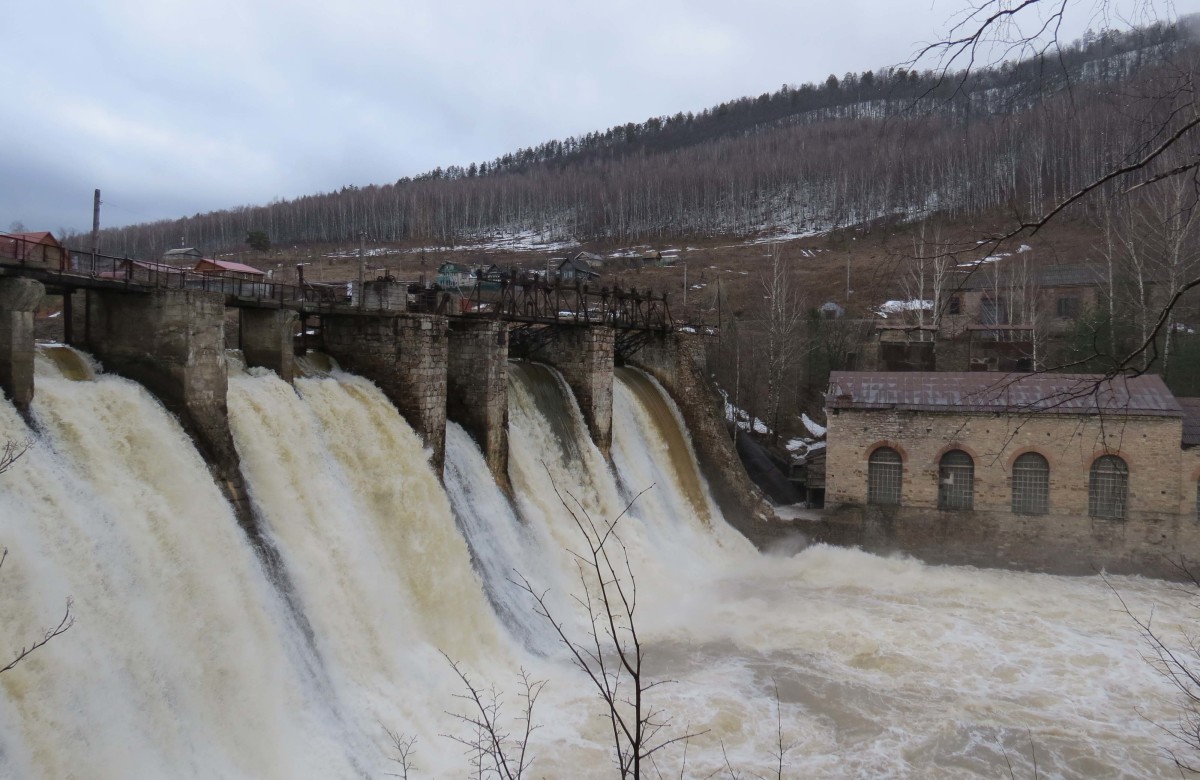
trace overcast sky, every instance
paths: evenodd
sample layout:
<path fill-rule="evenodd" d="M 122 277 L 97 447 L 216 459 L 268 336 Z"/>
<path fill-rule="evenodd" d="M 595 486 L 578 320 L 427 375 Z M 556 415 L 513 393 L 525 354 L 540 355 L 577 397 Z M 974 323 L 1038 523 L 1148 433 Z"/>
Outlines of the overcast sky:
<path fill-rule="evenodd" d="M 641 0 L 488 2 L 481 0 L 30 0 L 6 4 L 0 82 L 4 85 L 0 124 L 0 231 L 20 220 L 28 230 L 90 229 L 92 190 L 103 189 L 102 225 L 113 226 L 284 199 L 354 184 L 384 183 L 442 166 L 486 160 L 525 145 L 680 111 L 697 111 L 721 101 L 904 61 L 921 42 L 936 39 L 966 0 Z M 1103 23 L 1092 18 L 1093 0 L 1080 0 L 1062 36 L 1069 39 Z M 1200 10 L 1200 0 L 1179 0 L 1173 6 L 1180 14 Z"/>

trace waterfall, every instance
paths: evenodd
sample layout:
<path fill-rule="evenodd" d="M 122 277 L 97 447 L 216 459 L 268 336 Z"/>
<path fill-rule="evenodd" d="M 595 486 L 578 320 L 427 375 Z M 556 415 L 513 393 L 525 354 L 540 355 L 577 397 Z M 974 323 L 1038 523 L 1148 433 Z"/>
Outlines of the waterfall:
<path fill-rule="evenodd" d="M 260 369 L 230 369 L 229 421 L 255 515 L 286 576 L 271 578 L 178 422 L 139 385 L 105 374 L 80 352 L 57 346 L 40 350 L 31 423 L 0 400 L 0 441 L 31 439 L 31 450 L 0 478 L 0 543 L 11 551 L 0 572 L 0 665 L 59 618 L 71 596 L 76 625 L 0 679 L 0 777 L 377 777 L 391 771 L 384 728 L 417 738 L 414 778 L 463 777 L 469 764 L 460 746 L 439 735 L 458 732 L 462 688 L 440 651 L 459 661 L 477 683 L 500 690 L 508 717 L 518 714 L 517 670 L 548 683 L 535 715 L 533 777 L 603 778 L 614 775 L 599 700 L 512 578 L 526 575 L 573 633 L 588 628 L 572 603 L 580 583 L 571 553 L 580 538 L 562 501 L 601 522 L 625 512 L 617 527 L 639 589 L 638 622 L 652 678 L 674 681 L 650 692 L 679 732 L 704 732 L 688 743 L 688 776 L 707 776 L 728 760 L 742 773 L 772 774 L 780 731 L 788 745 L 785 774 L 809 777 L 882 776 L 957 777 L 1032 776 L 1031 741 L 1044 777 L 1173 777 L 1154 719 L 1170 726 L 1177 710 L 1169 688 L 1141 659 L 1136 633 L 1102 580 L 947 567 L 816 545 L 792 557 L 760 554 L 725 523 L 699 470 L 677 408 L 653 379 L 631 368 L 615 372 L 611 460 L 594 447 L 570 391 L 555 370 L 532 363 L 510 362 L 510 498 L 495 485 L 475 441 L 458 425 L 448 425 L 443 489 L 416 434 L 374 385 L 314 356 L 293 387 Z M 1194 619 L 1186 598 L 1164 583 L 1120 576 L 1109 580 L 1134 610 L 1171 635 Z M 662 753 L 664 771 L 678 776 L 682 749 Z"/>
<path fill-rule="evenodd" d="M 137 383 L 93 372 L 88 362 L 60 352 L 39 355 L 32 430 L 6 401 L 0 403 L 0 440 L 33 441 L 29 452 L 0 478 L 0 543 L 10 550 L 0 575 L 0 652 L 9 657 L 59 619 L 68 596 L 74 600 L 75 626 L 12 671 L 0 676 L 0 775 L 12 777 L 293 777 L 304 774 L 353 775 L 360 746 L 344 732 L 339 704 L 331 699 L 309 651 L 202 461 L 177 422 Z"/>

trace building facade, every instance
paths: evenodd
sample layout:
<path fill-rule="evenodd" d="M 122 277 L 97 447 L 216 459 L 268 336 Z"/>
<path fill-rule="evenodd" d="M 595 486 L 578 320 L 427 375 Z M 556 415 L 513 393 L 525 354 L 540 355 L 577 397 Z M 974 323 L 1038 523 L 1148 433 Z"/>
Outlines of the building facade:
<path fill-rule="evenodd" d="M 934 562 L 1005 566 L 1062 573 L 1125 572 L 1171 577 L 1178 562 L 1200 560 L 1200 445 L 1199 407 L 1186 398 L 1181 406 L 1157 376 L 1106 378 L 1088 375 L 951 372 L 833 372 L 826 404 L 828 425 L 826 505 L 832 536 L 872 549 L 905 551 Z"/>

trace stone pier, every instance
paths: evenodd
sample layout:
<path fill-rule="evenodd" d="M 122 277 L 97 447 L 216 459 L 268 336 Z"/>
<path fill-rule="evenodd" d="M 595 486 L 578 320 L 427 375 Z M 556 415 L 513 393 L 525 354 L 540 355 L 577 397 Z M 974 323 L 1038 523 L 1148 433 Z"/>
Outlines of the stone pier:
<path fill-rule="evenodd" d="M 294 310 L 247 308 L 240 309 L 240 345 L 247 366 L 268 368 L 276 373 L 280 378 L 289 383 L 293 381 L 296 369 L 294 340 L 298 325 L 298 315 Z"/>
<path fill-rule="evenodd" d="M 560 326 L 555 335 L 538 354 L 535 359 L 551 364 L 559 371 L 574 394 L 594 442 L 606 458 L 610 457 L 612 430 L 612 393 L 614 361 L 614 329 L 606 326 L 581 326 Z"/>
<path fill-rule="evenodd" d="M 725 425 L 722 401 L 708 377 L 706 352 L 703 337 L 677 333 L 657 335 L 630 358 L 629 364 L 645 371 L 659 381 L 675 401 L 690 432 L 701 470 L 708 483 L 714 499 L 729 522 L 760 548 L 776 537 L 778 528 L 769 521 L 774 514 L 761 491 L 749 478 L 739 459 L 731 437 Z"/>
<path fill-rule="evenodd" d="M 382 313 L 322 313 L 322 333 L 325 350 L 347 370 L 372 380 L 379 386 L 433 453 L 431 461 L 439 477 L 443 469 L 447 399 L 447 320 L 440 314 Z"/>
<path fill-rule="evenodd" d="M 34 394 L 34 342 L 33 313 L 44 294 L 44 286 L 33 279 L 15 278 L 0 278 L 0 390 L 22 414 L 27 413 Z"/>
<path fill-rule="evenodd" d="M 87 308 L 87 347 L 109 371 L 141 383 L 178 417 L 236 510 L 239 520 L 248 528 L 253 528 L 253 520 L 240 471 L 238 458 L 229 429 L 227 406 L 227 370 L 224 349 L 224 295 L 217 292 L 161 289 L 150 292 L 129 293 L 89 290 Z"/>
<path fill-rule="evenodd" d="M 449 328 L 447 417 L 467 429 L 479 446 L 497 483 L 508 491 L 507 390 L 508 331 L 506 323 L 496 320 L 454 320 Z"/>

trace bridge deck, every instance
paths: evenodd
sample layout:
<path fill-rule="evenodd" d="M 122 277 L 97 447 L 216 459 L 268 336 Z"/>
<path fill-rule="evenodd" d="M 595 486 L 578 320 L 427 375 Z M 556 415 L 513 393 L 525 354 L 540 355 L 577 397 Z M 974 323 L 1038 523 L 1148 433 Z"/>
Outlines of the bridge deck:
<path fill-rule="evenodd" d="M 255 277 L 200 272 L 159 263 L 75 252 L 55 263 L 30 260 L 27 255 L 0 258 L 0 276 L 17 276 L 37 280 L 53 292 L 68 293 L 79 290 L 99 290 L 143 295 L 162 289 L 192 290 L 224 293 L 227 307 L 293 309 L 305 316 L 327 314 L 377 316 L 401 315 L 407 313 L 437 313 L 452 317 L 497 319 L 508 322 L 533 325 L 602 325 L 624 330 L 665 331 L 674 330 L 666 294 L 603 288 L 597 290 L 583 284 L 547 283 L 538 277 L 509 274 L 494 290 L 484 291 L 481 284 L 467 297 L 436 288 L 385 290 L 387 279 L 368 283 L 358 295 L 352 295 L 353 284 L 285 284 Z"/>

